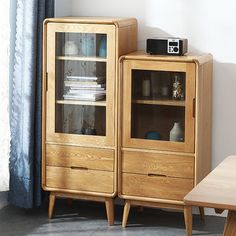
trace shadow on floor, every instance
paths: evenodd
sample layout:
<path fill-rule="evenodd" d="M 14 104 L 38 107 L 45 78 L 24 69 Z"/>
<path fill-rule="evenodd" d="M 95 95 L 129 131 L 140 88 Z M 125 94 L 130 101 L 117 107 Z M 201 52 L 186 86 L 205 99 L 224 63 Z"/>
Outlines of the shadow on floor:
<path fill-rule="evenodd" d="M 43 235 L 70 235 L 93 236 L 116 236 L 120 235 L 125 236 L 181 236 L 185 235 L 184 217 L 182 213 L 172 212 L 168 212 L 156 209 L 144 208 L 144 211 L 140 212 L 134 207 L 132 207 L 130 213 L 126 229 L 122 229 L 121 224 L 122 218 L 123 206 L 115 206 L 115 225 L 110 227 L 107 225 L 105 208 L 104 204 L 84 201 L 74 201 L 69 207 L 66 200 L 57 200 L 55 207 L 54 218 L 50 220 L 47 217 L 47 206 L 45 205 L 37 209 L 29 210 L 20 209 L 12 206 L 7 206 L 0 210 L 0 235 L 8 236 Z M 206 235 L 213 236 L 222 235 L 224 224 L 225 219 L 221 217 L 207 216 L 204 224 L 197 215 L 194 215 L 193 224 L 193 235 Z"/>

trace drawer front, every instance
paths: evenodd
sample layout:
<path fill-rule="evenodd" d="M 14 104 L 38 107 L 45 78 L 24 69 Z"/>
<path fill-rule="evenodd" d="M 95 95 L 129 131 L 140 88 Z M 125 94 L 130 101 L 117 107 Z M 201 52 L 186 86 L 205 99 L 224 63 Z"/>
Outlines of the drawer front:
<path fill-rule="evenodd" d="M 194 157 L 190 156 L 186 156 L 166 154 L 152 153 L 142 152 L 126 151 L 122 151 L 122 172 L 124 173 L 149 174 L 157 174 L 167 176 L 185 178 L 194 178 Z"/>
<path fill-rule="evenodd" d="M 167 199 L 172 200 L 183 200 L 184 196 L 193 188 L 193 179 L 174 178 L 170 177 L 165 177 L 153 176 L 133 174 L 124 173 L 122 176 L 122 194 L 124 195 L 144 197 L 153 198 Z"/>
<path fill-rule="evenodd" d="M 46 165 L 54 166 L 69 167 L 78 167 L 99 170 L 113 171 L 114 169 L 114 152 L 113 150 L 105 149 L 87 148 L 81 147 L 77 147 L 58 145 L 47 145 L 46 148 Z"/>
<path fill-rule="evenodd" d="M 54 188 L 74 190 L 84 191 L 97 192 L 109 193 L 113 193 L 113 172 L 103 171 L 89 170 L 85 170 L 70 168 L 59 167 L 51 166 L 46 166 L 46 186 Z"/>

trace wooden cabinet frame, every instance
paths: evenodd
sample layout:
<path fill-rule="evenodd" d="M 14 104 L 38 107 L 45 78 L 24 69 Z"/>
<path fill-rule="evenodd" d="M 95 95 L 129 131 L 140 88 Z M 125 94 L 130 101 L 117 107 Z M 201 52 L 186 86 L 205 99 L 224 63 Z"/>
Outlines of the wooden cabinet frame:
<path fill-rule="evenodd" d="M 118 58 L 122 55 L 136 50 L 137 44 L 137 21 L 133 18 L 80 17 L 66 17 L 64 18 L 53 18 L 44 20 L 43 49 L 43 59 L 42 120 L 42 186 L 44 190 L 50 191 L 49 208 L 49 218 L 52 217 L 56 197 L 81 199 L 94 201 L 105 202 L 109 226 L 114 223 L 114 212 L 113 199 L 117 194 L 117 153 L 118 149 L 117 128 L 117 112 Z M 94 61 L 106 63 L 106 101 L 97 101 L 95 102 L 56 100 L 55 72 L 56 60 Z M 55 132 L 55 122 L 56 118 L 55 107 L 56 104 L 60 104 L 83 105 L 105 107 L 106 111 L 106 135 L 103 136 L 71 134 Z M 56 32 L 65 33 L 84 33 L 107 34 L 107 58 L 98 57 L 66 56 L 56 55 Z"/>
<path fill-rule="evenodd" d="M 122 124 L 122 147 L 128 147 L 133 148 L 137 147 L 142 148 L 154 149 L 170 151 L 179 151 L 193 153 L 194 151 L 194 140 L 195 116 L 194 112 L 195 112 L 194 106 L 195 98 L 195 65 L 192 63 L 173 62 L 168 62 L 154 61 L 151 63 L 148 61 L 142 60 L 134 61 L 130 61 L 126 60 L 128 61 L 124 61 L 123 70 L 125 79 L 121 83 L 123 84 L 122 88 L 123 100 L 122 109 L 123 113 Z M 185 142 L 181 143 L 183 142 L 157 141 L 131 138 L 131 103 L 132 105 L 131 96 L 131 86 L 132 88 L 131 79 L 131 71 L 135 69 L 142 70 L 169 71 L 174 72 L 186 72 L 186 84 L 185 115 Z"/>
<path fill-rule="evenodd" d="M 84 24 L 62 23 L 51 23 L 48 25 L 47 44 L 51 46 L 47 49 L 47 89 L 47 111 L 46 109 L 47 116 L 47 120 L 46 124 L 47 134 L 46 140 L 50 142 L 80 143 L 82 145 L 88 145 L 95 144 L 98 146 L 114 146 L 115 142 L 115 104 L 116 100 L 114 90 L 115 92 L 115 81 L 110 79 L 115 77 L 115 34 L 116 34 L 114 25 L 108 25 Z M 107 88 L 106 86 L 107 94 L 106 101 L 103 106 L 106 106 L 106 136 L 87 136 L 85 139 L 84 135 L 77 135 L 57 133 L 55 131 L 55 104 L 57 104 L 57 101 L 55 101 L 55 90 L 56 92 L 55 84 L 56 80 L 55 76 L 55 63 L 57 59 L 55 51 L 56 47 L 55 43 L 56 41 L 55 37 L 57 32 L 70 33 L 88 33 L 107 34 L 107 58 L 102 60 L 106 63 L 107 73 L 106 72 L 107 81 Z M 90 60 L 99 61 L 99 58 L 91 58 L 81 57 L 76 60 Z M 85 104 L 98 106 L 96 102 L 91 102 L 90 104 L 86 103 Z"/>
<path fill-rule="evenodd" d="M 188 228 L 188 213 L 185 209 L 183 200 L 184 196 L 210 172 L 211 168 L 211 128 L 212 94 L 212 56 L 208 54 L 197 56 L 158 56 L 150 55 L 140 51 L 120 57 L 120 66 L 119 97 L 121 98 L 119 102 L 119 130 L 118 175 L 118 193 L 119 197 L 125 200 L 122 226 L 126 227 L 130 206 L 140 206 L 173 209 L 184 211 L 186 228 Z M 186 94 L 185 105 L 186 109 L 185 114 L 185 143 L 176 143 L 165 141 L 150 140 L 131 138 L 131 69 L 151 70 L 156 71 L 177 71 L 186 73 Z M 168 101 L 163 105 L 176 105 L 175 103 Z M 175 186 L 175 181 L 183 181 L 179 186 Z M 204 210 L 200 208 L 200 213 L 203 218 Z M 162 105 L 162 101 L 152 103 Z M 137 102 L 145 104 L 142 100 Z M 178 102 L 178 106 L 183 105 Z"/>

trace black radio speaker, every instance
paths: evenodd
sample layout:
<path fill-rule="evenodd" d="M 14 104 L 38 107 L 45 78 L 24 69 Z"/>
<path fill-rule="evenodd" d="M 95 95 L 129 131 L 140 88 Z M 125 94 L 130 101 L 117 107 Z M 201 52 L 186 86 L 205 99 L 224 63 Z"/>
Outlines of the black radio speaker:
<path fill-rule="evenodd" d="M 179 55 L 177 56 L 183 55 L 188 52 L 187 51 L 188 43 L 187 39 L 185 39 L 168 37 L 166 38 L 153 38 L 147 39 L 146 50 L 147 53 L 154 55 Z"/>

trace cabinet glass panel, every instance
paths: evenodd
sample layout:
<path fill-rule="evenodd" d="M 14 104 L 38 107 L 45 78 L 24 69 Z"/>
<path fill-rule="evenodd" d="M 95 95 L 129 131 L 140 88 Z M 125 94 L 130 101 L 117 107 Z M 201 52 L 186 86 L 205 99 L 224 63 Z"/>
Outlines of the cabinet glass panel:
<path fill-rule="evenodd" d="M 61 133 L 91 135 L 95 135 L 106 136 L 106 90 L 107 44 L 107 34 L 83 33 L 56 33 L 56 54 L 55 83 L 56 117 L 55 132 Z"/>
<path fill-rule="evenodd" d="M 131 119 L 131 137 L 138 139 L 146 139 L 164 141 L 184 142 L 185 138 L 184 136 L 185 124 L 185 82 L 186 74 L 182 72 L 151 71 L 145 70 L 132 70 L 132 96 Z"/>
<path fill-rule="evenodd" d="M 106 108 L 103 106 L 93 106 L 79 105 L 57 104 L 56 109 L 56 115 L 57 113 L 56 122 L 56 132 L 61 133 L 65 133 L 85 135 L 93 135 L 106 136 Z"/>

